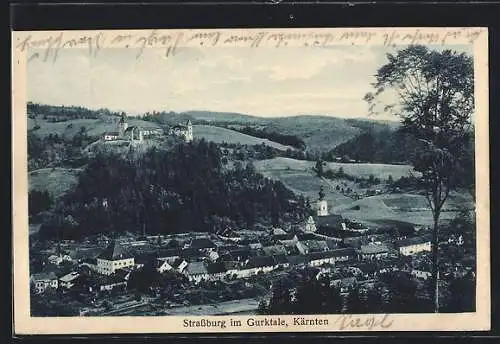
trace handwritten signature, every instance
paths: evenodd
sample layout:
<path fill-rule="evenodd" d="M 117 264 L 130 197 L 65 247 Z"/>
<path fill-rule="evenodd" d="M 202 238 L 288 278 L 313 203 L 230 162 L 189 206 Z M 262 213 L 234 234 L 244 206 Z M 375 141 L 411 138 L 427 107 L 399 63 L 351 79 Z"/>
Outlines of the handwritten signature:
<path fill-rule="evenodd" d="M 394 320 L 392 320 L 388 314 L 380 315 L 359 316 L 347 314 L 348 315 L 343 315 L 335 322 L 339 324 L 339 330 L 359 329 L 368 330 L 370 331 L 377 328 L 382 329 L 390 328 L 393 324 Z"/>

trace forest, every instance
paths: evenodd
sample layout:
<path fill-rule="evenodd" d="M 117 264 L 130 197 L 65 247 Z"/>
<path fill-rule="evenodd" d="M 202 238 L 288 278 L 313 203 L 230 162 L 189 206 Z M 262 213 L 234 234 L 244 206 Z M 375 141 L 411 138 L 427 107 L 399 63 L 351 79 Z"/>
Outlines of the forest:
<path fill-rule="evenodd" d="M 56 202 L 50 211 L 51 216 L 40 229 L 40 235 L 47 237 L 77 238 L 98 233 L 136 232 L 165 233 L 200 231 L 216 231 L 226 228 L 251 229 L 255 224 L 278 225 L 284 221 L 299 221 L 309 214 L 306 199 L 296 196 L 279 182 L 270 180 L 255 172 L 253 164 L 236 164 L 232 170 L 224 167 L 221 152 L 217 145 L 203 140 L 192 143 L 181 143 L 169 150 L 151 149 L 144 154 L 137 155 L 131 152 L 125 156 L 111 153 L 98 153 L 81 173 L 76 187 Z"/>
<path fill-rule="evenodd" d="M 119 112 L 112 112 L 107 109 L 92 110 L 90 109 L 78 106 L 59 106 L 47 105 L 29 102 L 27 104 L 27 113 L 29 117 L 34 117 L 38 115 L 43 115 L 43 118 L 49 121 L 56 122 L 66 121 L 78 119 L 98 119 L 104 116 L 118 116 Z"/>

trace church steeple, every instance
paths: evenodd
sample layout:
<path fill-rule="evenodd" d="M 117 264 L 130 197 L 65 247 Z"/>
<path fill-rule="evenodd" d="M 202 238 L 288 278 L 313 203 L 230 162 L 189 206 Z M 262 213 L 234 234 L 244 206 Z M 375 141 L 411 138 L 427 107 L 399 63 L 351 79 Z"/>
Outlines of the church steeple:
<path fill-rule="evenodd" d="M 127 124 L 126 114 L 123 112 L 122 111 L 120 120 L 118 124 L 118 135 L 121 137 L 123 137 L 127 128 L 128 128 L 128 122 Z"/>
<path fill-rule="evenodd" d="M 326 200 L 325 199 L 325 194 L 323 186 L 321 186 L 318 195 L 319 193 L 319 198 L 317 202 L 317 216 L 327 216 L 328 214 L 328 205 Z"/>
<path fill-rule="evenodd" d="M 323 185 L 321 185 L 320 190 L 318 194 L 319 194 L 319 201 L 323 201 L 325 196 L 324 189 Z"/>

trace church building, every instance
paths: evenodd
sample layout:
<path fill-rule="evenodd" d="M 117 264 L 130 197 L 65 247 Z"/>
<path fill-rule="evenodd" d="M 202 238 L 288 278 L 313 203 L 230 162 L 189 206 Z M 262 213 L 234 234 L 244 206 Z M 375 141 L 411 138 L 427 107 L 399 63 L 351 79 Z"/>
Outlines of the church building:
<path fill-rule="evenodd" d="M 192 142 L 194 137 L 193 132 L 193 128 L 192 124 L 190 120 L 189 119 L 185 125 L 179 124 L 175 126 L 171 129 L 171 134 L 183 138 L 185 142 Z"/>
<path fill-rule="evenodd" d="M 328 204 L 325 198 L 325 195 L 323 186 L 321 186 L 319 193 L 319 198 L 317 202 L 316 207 L 317 216 L 328 216 L 329 212 L 328 211 Z"/>

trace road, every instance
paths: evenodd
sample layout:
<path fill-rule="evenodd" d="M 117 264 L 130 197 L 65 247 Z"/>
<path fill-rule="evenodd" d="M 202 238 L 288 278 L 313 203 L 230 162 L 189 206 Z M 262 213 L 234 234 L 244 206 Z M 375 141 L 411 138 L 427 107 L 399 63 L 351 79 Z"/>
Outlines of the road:
<path fill-rule="evenodd" d="M 215 304 L 203 305 L 197 305 L 182 307 L 178 307 L 166 310 L 166 315 L 201 315 L 199 316 L 238 314 L 255 314 L 258 307 L 259 301 L 258 299 L 252 299 L 233 300 L 219 303 Z"/>

